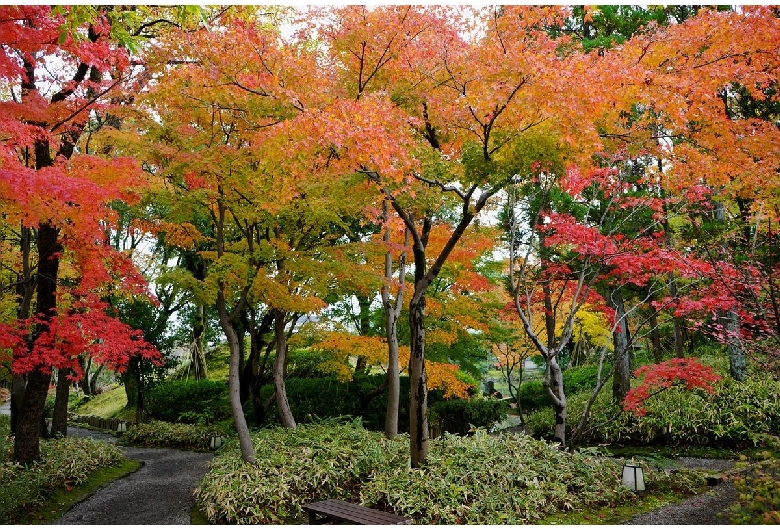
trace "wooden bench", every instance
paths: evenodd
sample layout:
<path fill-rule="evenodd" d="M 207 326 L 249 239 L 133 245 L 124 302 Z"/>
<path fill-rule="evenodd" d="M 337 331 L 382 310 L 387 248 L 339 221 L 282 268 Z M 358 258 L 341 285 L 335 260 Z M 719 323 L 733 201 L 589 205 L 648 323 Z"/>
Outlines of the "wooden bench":
<path fill-rule="evenodd" d="M 335 499 L 330 499 L 302 505 L 302 509 L 307 512 L 309 524 L 323 524 L 337 522 L 365 525 L 398 525 L 411 524 L 412 520 L 401 516 Z"/>

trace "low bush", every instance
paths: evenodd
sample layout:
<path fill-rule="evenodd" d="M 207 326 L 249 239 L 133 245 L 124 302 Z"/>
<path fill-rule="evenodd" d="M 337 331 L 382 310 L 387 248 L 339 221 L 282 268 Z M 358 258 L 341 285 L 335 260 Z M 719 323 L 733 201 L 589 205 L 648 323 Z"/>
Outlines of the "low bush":
<path fill-rule="evenodd" d="M 123 444 L 134 445 L 183 449 L 199 451 L 208 451 L 211 437 L 218 434 L 225 437 L 226 433 L 212 426 L 196 425 L 155 421 L 131 426 L 122 436 Z"/>
<path fill-rule="evenodd" d="M 179 422 L 193 424 L 210 424 L 231 416 L 227 386 L 222 382 L 207 380 L 194 381 L 184 380 L 168 380 L 160 383 L 152 388 L 147 394 L 145 402 L 145 411 L 150 419 L 168 422 Z"/>
<path fill-rule="evenodd" d="M 729 519 L 732 524 L 780 524 L 780 462 L 772 458 L 766 458 L 765 460 L 751 465 L 744 461 L 738 464 L 738 469 L 740 468 L 746 472 L 734 480 L 734 485 L 738 495 L 737 502 L 729 508 Z"/>
<path fill-rule="evenodd" d="M 506 420 L 508 406 L 504 401 L 480 398 L 455 399 L 436 402 L 429 410 L 429 423 L 438 425 L 442 432 L 463 435 L 473 432 L 475 427 L 489 430 L 497 423 Z"/>
<path fill-rule="evenodd" d="M 479 430 L 473 437 L 446 436 L 430 441 L 429 461 L 424 469 L 410 469 L 408 461 L 409 436 L 401 435 L 391 441 L 354 423 L 345 425 L 304 424 L 294 431 L 279 428 L 263 430 L 252 435 L 257 452 L 255 465 L 246 465 L 241 460 L 237 442 L 231 442 L 214 458 L 210 470 L 194 494 L 210 522 L 222 524 L 292 524 L 305 522 L 301 507 L 304 503 L 331 497 L 411 517 L 417 524 L 528 524 L 538 521 L 548 513 L 590 506 L 610 506 L 634 497 L 620 485 L 620 468 L 613 460 L 578 453 L 570 454 L 527 436 L 503 434 L 495 437 Z M 654 473 L 650 472 L 647 484 L 654 484 Z"/>
<path fill-rule="evenodd" d="M 0 464 L 0 524 L 13 524 L 20 515 L 40 505 L 55 489 L 73 487 L 81 484 L 98 468 L 118 465 L 124 459 L 121 451 L 114 445 L 92 439 L 64 437 L 51 440 L 41 440 L 41 458 L 38 462 L 26 467 L 11 461 Z"/>
<path fill-rule="evenodd" d="M 572 395 L 595 388 L 597 376 L 598 367 L 594 365 L 571 367 L 563 372 L 564 384 L 564 389 L 567 395 Z M 530 381 L 521 385 L 518 390 L 517 401 L 522 411 L 529 412 L 552 406 L 552 402 L 546 390 L 544 389 L 542 381 Z"/>
<path fill-rule="evenodd" d="M 666 390 L 646 401 L 647 415 L 639 416 L 623 411 L 620 405 L 613 403 L 608 389 L 602 392 L 591 410 L 589 424 L 599 426 L 588 435 L 584 442 L 666 445 L 703 445 L 717 447 L 744 448 L 750 446 L 772 447 L 777 444 L 776 436 L 780 429 L 780 383 L 769 376 L 755 376 L 741 383 L 727 377 L 714 385 L 715 393 L 711 394 L 701 390 L 690 391 L 674 387 Z M 529 415 L 527 425 L 535 436 L 546 437 L 552 433 L 553 415 L 551 408 L 543 408 Z M 588 392 L 568 396 L 570 423 L 578 420 L 589 396 Z"/>
<path fill-rule="evenodd" d="M 285 383 L 287 395 L 293 415 L 298 422 L 306 423 L 321 418 L 332 418 L 348 416 L 361 418 L 364 426 L 370 430 L 384 430 L 387 402 L 387 390 L 372 399 L 366 398 L 373 390 L 381 386 L 385 377 L 381 373 L 370 375 L 357 375 L 352 381 L 346 382 L 339 381 L 334 377 L 321 378 L 287 379 Z M 409 377 L 400 377 L 399 432 L 407 432 L 409 428 Z M 279 424 L 277 407 L 273 406 L 268 414 L 266 424 L 271 426 Z M 439 389 L 428 392 L 429 408 L 442 399 L 442 393 Z M 274 391 L 273 385 L 267 385 L 261 388 L 260 397 L 263 403 Z"/>

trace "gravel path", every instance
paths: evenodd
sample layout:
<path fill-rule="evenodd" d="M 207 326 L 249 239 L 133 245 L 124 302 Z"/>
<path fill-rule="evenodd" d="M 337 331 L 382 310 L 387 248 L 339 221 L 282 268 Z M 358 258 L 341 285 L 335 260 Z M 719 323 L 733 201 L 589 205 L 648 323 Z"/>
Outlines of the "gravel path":
<path fill-rule="evenodd" d="M 206 473 L 208 463 L 214 456 L 210 453 L 199 453 L 167 449 L 153 449 L 124 447 L 123 451 L 127 457 L 145 463 L 139 470 L 110 484 L 70 510 L 56 524 L 130 525 L 137 524 L 190 524 L 189 513 L 193 504 L 192 492 Z M 717 516 L 732 504 L 736 498 L 734 487 L 730 482 L 723 482 L 706 493 L 692 497 L 678 504 L 674 504 L 638 516 L 624 523 L 628 525 L 663 525 L 674 524 L 711 525 L 728 524 L 728 519 Z M 674 461 L 678 466 L 717 472 L 728 470 L 734 466 L 732 461 L 691 458 L 679 458 Z M 85 429 L 68 427 L 69 435 L 84 436 L 111 441 L 116 440 L 113 436 Z"/>
<path fill-rule="evenodd" d="M 624 523 L 630 525 L 719 525 L 729 524 L 728 517 L 717 517 L 737 499 L 737 494 L 731 482 L 722 482 L 706 493 L 692 497 L 678 504 L 673 504 L 638 516 Z M 734 462 L 726 460 L 716 460 L 684 457 L 676 459 L 675 463 L 682 467 L 707 470 L 718 472 L 733 468 Z"/>
<path fill-rule="evenodd" d="M 214 455 L 210 453 L 200 453 L 167 449 L 122 447 L 123 452 L 127 458 L 140 461 L 144 464 L 138 471 L 111 483 L 68 511 L 56 524 L 130 525 L 151 524 L 190 524 L 190 512 L 194 501 L 192 492 L 206 473 L 208 463 Z M 86 436 L 112 441 L 112 436 L 91 430 L 68 427 L 68 434 L 74 436 Z"/>

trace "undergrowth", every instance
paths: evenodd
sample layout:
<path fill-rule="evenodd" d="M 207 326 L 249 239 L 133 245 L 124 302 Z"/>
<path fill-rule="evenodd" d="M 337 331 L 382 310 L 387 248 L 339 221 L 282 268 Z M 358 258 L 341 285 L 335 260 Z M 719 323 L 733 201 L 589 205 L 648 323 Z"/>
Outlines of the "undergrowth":
<path fill-rule="evenodd" d="M 326 498 L 337 498 L 413 518 L 416 524 L 532 524 L 552 513 L 599 506 L 617 506 L 636 497 L 620 485 L 620 465 L 609 459 L 589 454 L 564 452 L 549 444 L 526 436 L 510 434 L 492 436 L 481 430 L 468 438 L 449 435 L 431 441 L 428 462 L 424 469 L 410 469 L 408 457 L 409 438 L 404 435 L 389 440 L 356 424 L 328 425 L 301 425 L 297 430 L 271 429 L 253 434 L 253 441 L 257 452 L 255 465 L 243 464 L 236 441 L 226 446 L 214 459 L 210 470 L 196 491 L 196 499 L 212 524 L 294 524 L 304 522 L 301 505 Z M 674 485 L 694 491 L 702 484 L 697 474 L 671 477 L 648 466 L 648 483 L 658 488 Z"/>

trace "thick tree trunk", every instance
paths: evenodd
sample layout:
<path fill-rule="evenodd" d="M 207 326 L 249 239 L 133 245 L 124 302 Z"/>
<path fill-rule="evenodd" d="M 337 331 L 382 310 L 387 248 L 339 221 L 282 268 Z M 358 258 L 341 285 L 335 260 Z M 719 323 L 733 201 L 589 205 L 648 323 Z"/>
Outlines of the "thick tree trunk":
<path fill-rule="evenodd" d="M 617 327 L 613 333 L 614 353 L 614 367 L 612 393 L 614 402 L 622 403 L 630 389 L 630 355 L 629 346 L 628 323 L 626 317 L 624 302 L 620 287 L 618 287 L 610 291 L 609 300 L 610 304 L 615 311 L 615 319 L 617 323 Z"/>
<path fill-rule="evenodd" d="M 11 396 L 10 434 L 16 434 L 16 426 L 18 421 L 22 401 L 23 403 L 26 387 L 26 381 L 24 377 L 19 375 L 13 375 L 12 381 Z"/>
<path fill-rule="evenodd" d="M 51 436 L 67 436 L 67 417 L 69 392 L 71 383 L 67 377 L 72 371 L 69 369 L 59 369 L 56 387 L 56 394 L 55 403 L 52 420 L 52 425 Z"/>
<path fill-rule="evenodd" d="M 283 426 L 290 429 L 295 429 L 297 425 L 293 415 L 287 398 L 284 377 L 284 373 L 287 349 L 287 339 L 285 331 L 285 323 L 286 313 L 279 310 L 274 310 L 276 347 L 276 356 L 273 366 L 273 376 L 276 395 L 276 401 L 280 418 Z"/>
<path fill-rule="evenodd" d="M 128 363 L 128 365 L 125 371 L 122 375 L 122 380 L 124 385 L 127 402 L 126 408 L 131 408 L 137 406 L 138 400 L 138 372 L 139 370 L 138 363 L 135 359 L 131 359 Z"/>
<path fill-rule="evenodd" d="M 240 383 L 239 379 L 240 359 L 239 338 L 230 320 L 225 307 L 224 296 L 220 290 L 218 294 L 218 308 L 220 324 L 227 340 L 230 352 L 229 373 L 229 397 L 232 414 L 239 441 L 242 458 L 245 463 L 255 463 L 255 452 L 244 414 L 240 397 Z"/>
<path fill-rule="evenodd" d="M 20 407 L 15 439 L 14 458 L 18 463 L 29 464 L 40 458 L 40 446 L 41 422 L 51 376 L 35 369 L 28 377 L 25 395 Z M 59 263 L 59 253 L 63 250 L 58 241 L 58 229 L 47 223 L 40 225 L 38 231 L 38 249 L 39 253 L 38 280 L 36 292 L 37 303 L 36 307 L 37 313 L 47 319 L 56 313 L 56 292 Z M 48 156 L 48 145 L 45 146 L 45 152 L 38 153 L 40 146 L 36 144 L 36 158 L 41 159 L 44 155 Z M 45 324 L 40 324 L 35 331 L 34 337 L 38 338 L 45 328 Z"/>
<path fill-rule="evenodd" d="M 418 297 L 415 293 L 415 298 L 410 305 L 411 354 L 409 363 L 410 385 L 410 435 L 411 463 L 412 467 L 420 467 L 426 462 L 428 454 L 428 441 L 429 437 L 427 413 L 427 379 L 424 350 L 425 344 L 425 327 L 424 320 L 426 299 L 424 295 Z"/>

